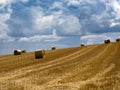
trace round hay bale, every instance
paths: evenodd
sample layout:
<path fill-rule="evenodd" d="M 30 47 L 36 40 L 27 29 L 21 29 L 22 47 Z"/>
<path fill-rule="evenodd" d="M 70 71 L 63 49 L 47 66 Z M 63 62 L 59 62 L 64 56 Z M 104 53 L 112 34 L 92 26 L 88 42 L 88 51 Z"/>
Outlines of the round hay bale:
<path fill-rule="evenodd" d="M 20 50 L 14 50 L 14 55 L 21 55 L 22 51 Z"/>
<path fill-rule="evenodd" d="M 22 50 L 22 53 L 26 53 L 26 50 Z"/>
<path fill-rule="evenodd" d="M 53 45 L 51 49 L 54 50 L 57 48 L 54 46 Z"/>
<path fill-rule="evenodd" d="M 120 42 L 120 38 L 118 38 L 117 37 L 116 42 Z"/>
<path fill-rule="evenodd" d="M 43 58 L 45 55 L 45 50 L 38 50 L 36 51 L 35 52 L 35 57 L 36 59 Z"/>
<path fill-rule="evenodd" d="M 105 39 L 107 40 L 104 40 L 105 45 L 106 44 L 110 43 L 110 39 Z"/>
<path fill-rule="evenodd" d="M 83 44 L 79 45 L 82 46 L 86 46 Z"/>

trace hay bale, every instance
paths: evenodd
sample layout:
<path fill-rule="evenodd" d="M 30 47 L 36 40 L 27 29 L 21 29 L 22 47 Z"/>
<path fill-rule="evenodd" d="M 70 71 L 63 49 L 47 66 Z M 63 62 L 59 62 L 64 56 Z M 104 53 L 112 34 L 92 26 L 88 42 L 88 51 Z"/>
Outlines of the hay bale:
<path fill-rule="evenodd" d="M 22 53 L 26 53 L 26 50 L 22 50 Z"/>
<path fill-rule="evenodd" d="M 86 46 L 83 44 L 79 45 L 82 46 Z"/>
<path fill-rule="evenodd" d="M 22 51 L 20 50 L 14 50 L 14 55 L 21 55 L 22 53 Z"/>
<path fill-rule="evenodd" d="M 104 40 L 105 45 L 106 44 L 110 43 L 110 39 L 105 39 L 107 40 Z"/>
<path fill-rule="evenodd" d="M 116 42 L 120 42 L 120 38 L 118 38 L 117 37 Z"/>
<path fill-rule="evenodd" d="M 57 48 L 54 46 L 52 46 L 51 50 L 55 50 Z"/>
<path fill-rule="evenodd" d="M 39 50 L 35 51 L 35 58 L 37 59 L 45 57 L 45 50 Z"/>

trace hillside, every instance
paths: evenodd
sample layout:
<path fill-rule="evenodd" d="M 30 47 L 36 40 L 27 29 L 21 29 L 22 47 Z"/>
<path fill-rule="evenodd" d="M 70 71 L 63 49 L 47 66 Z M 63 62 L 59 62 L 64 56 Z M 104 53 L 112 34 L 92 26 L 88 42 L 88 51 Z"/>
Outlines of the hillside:
<path fill-rule="evenodd" d="M 15 56 L 13 55 L 8 55 L 0 56 L 0 90 L 120 90 L 120 43 L 118 42 L 116 43 L 94 45 L 79 47 L 68 48 L 64 49 L 50 50 L 46 51 L 46 54 L 45 58 L 41 59 L 35 59 L 34 56 L 34 52 L 31 52 L 20 55 Z"/>

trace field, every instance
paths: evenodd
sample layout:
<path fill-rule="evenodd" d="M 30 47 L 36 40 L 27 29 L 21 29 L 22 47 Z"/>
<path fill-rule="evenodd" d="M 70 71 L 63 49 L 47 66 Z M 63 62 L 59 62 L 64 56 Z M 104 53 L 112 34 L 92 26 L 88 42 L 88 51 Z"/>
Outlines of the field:
<path fill-rule="evenodd" d="M 41 59 L 35 59 L 34 54 L 34 52 L 31 52 L 25 53 L 21 55 L 8 55 L 0 56 L 0 90 L 120 90 L 120 44 L 118 41 L 117 43 L 103 44 L 96 45 L 92 45 L 80 47 L 76 47 L 61 49 L 51 50 L 47 50 L 46 53 L 45 57 Z"/>

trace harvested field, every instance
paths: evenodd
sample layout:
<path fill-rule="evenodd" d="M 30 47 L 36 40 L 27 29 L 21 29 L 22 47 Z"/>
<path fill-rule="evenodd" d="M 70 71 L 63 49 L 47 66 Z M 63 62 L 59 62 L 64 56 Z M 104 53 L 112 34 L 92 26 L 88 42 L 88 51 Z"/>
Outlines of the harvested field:
<path fill-rule="evenodd" d="M 62 49 L 50 50 L 46 51 L 46 57 L 42 58 L 36 60 L 34 56 L 34 52 L 28 52 L 21 55 L 8 55 L 0 56 L 0 90 L 120 90 L 120 44 L 118 41 L 117 43 L 103 44 L 97 45 L 93 45 L 81 47 L 77 47 Z"/>

